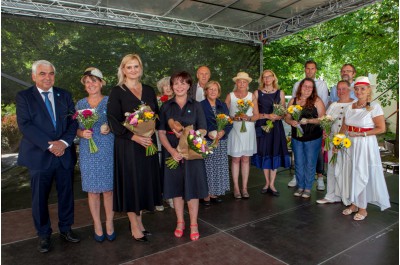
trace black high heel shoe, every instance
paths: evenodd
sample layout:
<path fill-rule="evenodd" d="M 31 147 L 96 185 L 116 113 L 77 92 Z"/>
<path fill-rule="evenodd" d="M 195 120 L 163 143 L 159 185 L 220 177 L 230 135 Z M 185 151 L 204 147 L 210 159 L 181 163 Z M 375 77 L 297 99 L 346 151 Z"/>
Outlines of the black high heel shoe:
<path fill-rule="evenodd" d="M 146 236 L 150 236 L 153 234 L 149 231 L 145 230 L 141 232 L 144 234 L 142 235 Z"/>
<path fill-rule="evenodd" d="M 139 242 L 148 242 L 148 240 L 146 236 L 144 234 L 144 236 L 140 238 L 134 238 L 136 237 L 132 236 L 133 239 Z"/>
<path fill-rule="evenodd" d="M 144 234 L 142 235 L 146 236 L 150 236 L 153 234 L 149 231 L 145 230 L 141 232 Z M 129 221 L 128 226 L 130 233 L 131 231 L 131 225 Z"/>

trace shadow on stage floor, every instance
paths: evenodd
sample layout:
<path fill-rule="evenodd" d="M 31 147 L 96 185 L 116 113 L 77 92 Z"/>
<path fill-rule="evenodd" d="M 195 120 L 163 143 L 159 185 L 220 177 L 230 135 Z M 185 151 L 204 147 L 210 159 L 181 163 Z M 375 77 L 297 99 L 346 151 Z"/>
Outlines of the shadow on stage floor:
<path fill-rule="evenodd" d="M 319 205 L 314 201 L 324 196 L 325 192 L 317 191 L 314 186 L 310 200 L 299 198 L 293 196 L 294 189 L 286 187 L 292 176 L 290 170 L 283 170 L 278 173 L 276 185 L 282 196 L 278 197 L 260 194 L 264 181 L 261 171 L 252 167 L 249 184 L 250 200 L 235 200 L 230 192 L 223 198 L 224 202 L 207 208 L 200 206 L 199 219 L 200 240 L 192 242 L 189 237 L 189 229 L 185 230 L 183 238 L 174 238 L 173 233 L 176 221 L 173 209 L 167 208 L 162 212 L 146 213 L 143 218 L 146 229 L 153 233 L 146 244 L 133 241 L 128 230 L 128 220 L 126 214 L 117 214 L 115 218 L 116 241 L 99 243 L 93 240 L 93 228 L 85 194 L 81 191 L 79 175 L 75 177 L 75 223 L 73 229 L 83 240 L 77 244 L 66 243 L 59 238 L 58 233 L 53 233 L 51 251 L 46 254 L 39 254 L 36 249 L 37 241 L 31 216 L 29 178 L 18 176 L 2 175 L 2 264 L 167 264 L 315 264 L 365 264 L 399 264 L 399 230 L 398 199 L 399 175 L 385 174 L 391 200 L 392 207 L 383 212 L 373 205 L 369 205 L 367 218 L 361 222 L 353 221 L 352 216 L 344 216 L 340 213 L 345 207 L 341 204 Z M 53 187 L 50 211 L 54 231 L 57 226 L 57 209 L 55 191 Z M 189 223 L 187 211 L 184 219 Z"/>

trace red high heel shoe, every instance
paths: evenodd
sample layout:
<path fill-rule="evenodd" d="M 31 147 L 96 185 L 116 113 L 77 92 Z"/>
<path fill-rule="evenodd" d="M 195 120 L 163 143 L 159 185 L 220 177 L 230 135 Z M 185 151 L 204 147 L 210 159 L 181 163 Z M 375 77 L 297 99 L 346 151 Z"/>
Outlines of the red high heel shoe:
<path fill-rule="evenodd" d="M 194 241 L 198 240 L 200 236 L 199 232 L 195 232 L 190 234 L 190 238 L 193 242 Z M 193 227 L 198 227 L 198 224 L 194 224 L 190 225 L 191 229 Z"/>
<path fill-rule="evenodd" d="M 181 229 L 176 228 L 174 232 L 175 237 L 180 238 L 182 237 L 185 229 L 185 224 L 184 226 L 185 222 L 183 221 L 178 221 L 177 224 L 183 224 L 183 228 Z"/>

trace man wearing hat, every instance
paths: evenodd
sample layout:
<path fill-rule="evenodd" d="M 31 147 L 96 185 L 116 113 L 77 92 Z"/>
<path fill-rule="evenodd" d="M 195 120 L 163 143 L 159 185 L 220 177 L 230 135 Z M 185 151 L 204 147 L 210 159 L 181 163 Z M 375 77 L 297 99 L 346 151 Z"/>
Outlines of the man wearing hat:
<path fill-rule="evenodd" d="M 314 60 L 310 60 L 305 63 L 304 72 L 305 70 L 305 77 L 309 78 L 314 79 L 317 91 L 317 94 L 321 99 L 327 109 L 329 97 L 328 88 L 326 82 L 322 80 L 316 78 L 317 64 Z M 323 170 L 323 155 L 321 151 L 318 158 L 317 167 L 317 172 L 318 176 L 317 181 L 317 189 L 323 191 L 321 190 L 325 190 L 325 187 L 322 174 Z M 295 97 L 298 87 L 301 81 L 296 82 L 293 88 L 292 97 Z M 295 175 L 292 180 L 288 184 L 289 187 L 295 187 L 297 184 Z"/>
<path fill-rule="evenodd" d="M 58 194 L 58 226 L 60 233 L 60 237 L 69 242 L 77 243 L 81 240 L 72 232 L 71 227 L 74 221 L 73 175 L 76 158 L 75 148 L 73 143 L 78 125 L 76 121 L 71 118 L 75 110 L 73 101 L 70 93 L 62 89 L 53 86 L 55 79 L 55 68 L 49 61 L 41 60 L 33 63 L 32 68 L 32 78 L 36 85 L 18 93 L 16 99 L 17 108 L 16 109 L 18 126 L 23 136 L 19 149 L 18 164 L 28 167 L 31 179 L 32 201 L 32 213 L 35 227 L 39 238 L 38 251 L 44 253 L 50 251 L 50 239 L 52 231 L 48 207 L 48 199 L 53 180 L 55 180 Z"/>
<path fill-rule="evenodd" d="M 354 78 L 356 74 L 356 70 L 354 66 L 351 64 L 344 64 L 341 69 L 340 76 L 341 74 L 341 80 L 345 80 L 347 81 L 351 84 L 351 88 L 355 87 L 354 86 Z M 329 100 L 329 104 L 336 102 L 340 99 L 339 98 L 337 94 L 337 87 L 336 85 L 331 88 Z M 350 92 L 350 96 L 353 100 L 357 99 L 352 88 Z"/>
<path fill-rule="evenodd" d="M 200 102 L 205 99 L 204 92 L 204 88 L 206 84 L 210 79 L 211 75 L 210 69 L 206 66 L 203 65 L 198 68 L 196 76 L 198 80 L 198 83 L 192 85 L 189 90 L 188 93 L 189 98 L 190 98 L 199 102 Z"/>

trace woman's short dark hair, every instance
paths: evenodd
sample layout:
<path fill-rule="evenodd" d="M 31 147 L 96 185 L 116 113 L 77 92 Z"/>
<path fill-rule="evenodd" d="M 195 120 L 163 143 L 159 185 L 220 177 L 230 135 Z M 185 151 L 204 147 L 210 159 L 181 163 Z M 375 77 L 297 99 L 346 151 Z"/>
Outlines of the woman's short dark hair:
<path fill-rule="evenodd" d="M 172 89 L 173 85 L 173 84 L 176 79 L 180 79 L 184 82 L 190 85 L 188 86 L 191 87 L 193 83 L 193 80 L 190 74 L 189 73 L 185 71 L 180 71 L 182 72 L 177 72 L 172 75 L 170 81 L 170 85 Z"/>

